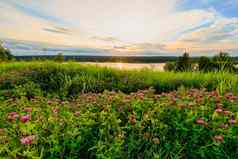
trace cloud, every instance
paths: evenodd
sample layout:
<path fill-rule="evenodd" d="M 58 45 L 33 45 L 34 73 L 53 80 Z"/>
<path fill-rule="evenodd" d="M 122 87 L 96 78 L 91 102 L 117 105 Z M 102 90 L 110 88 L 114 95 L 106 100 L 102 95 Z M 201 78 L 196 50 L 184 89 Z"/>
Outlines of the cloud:
<path fill-rule="evenodd" d="M 33 41 L 37 41 L 65 45 L 81 46 L 125 52 L 143 52 L 147 51 L 160 52 L 180 52 L 186 48 L 196 52 L 207 51 L 218 49 L 229 49 L 233 50 L 238 49 L 237 43 L 238 39 L 238 23 L 232 8 L 238 4 L 236 0 L 229 0 L 225 1 L 217 0 L 199 0 L 195 1 L 189 0 L 129 0 L 122 0 L 118 1 L 106 0 L 101 0 L 99 4 L 95 6 L 96 0 L 89 0 L 85 1 L 81 0 L 44 0 L 40 1 L 26 0 L 2 0 L 0 3 L 1 14 L 0 19 L 0 36 L 2 37 Z M 221 6 L 224 6 L 223 11 Z M 228 14 L 233 16 L 227 16 Z"/>
<path fill-rule="evenodd" d="M 95 40 L 107 42 L 120 42 L 120 40 L 114 37 L 106 36 L 94 36 L 90 38 L 93 40 Z"/>
<path fill-rule="evenodd" d="M 72 31 L 68 29 L 61 27 L 54 27 L 50 28 L 43 28 L 42 30 L 46 31 L 47 32 L 59 34 L 72 35 Z"/>

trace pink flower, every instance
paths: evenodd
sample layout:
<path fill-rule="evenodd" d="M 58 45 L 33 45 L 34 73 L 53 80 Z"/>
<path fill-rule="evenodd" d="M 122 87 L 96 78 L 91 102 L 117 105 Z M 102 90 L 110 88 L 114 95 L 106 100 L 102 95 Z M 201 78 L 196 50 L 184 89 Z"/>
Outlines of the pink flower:
<path fill-rule="evenodd" d="M 81 113 L 78 111 L 77 111 L 73 114 L 77 117 L 79 117 Z"/>
<path fill-rule="evenodd" d="M 29 121 L 31 118 L 31 116 L 29 115 L 25 115 L 20 117 L 21 122 L 25 123 Z"/>
<path fill-rule="evenodd" d="M 217 108 L 215 111 L 215 112 L 220 113 L 224 112 L 223 111 L 221 108 Z"/>
<path fill-rule="evenodd" d="M 36 136 L 34 135 L 30 135 L 32 136 L 27 136 L 20 139 L 21 144 L 26 145 L 31 145 L 36 138 Z"/>
<path fill-rule="evenodd" d="M 52 112 L 57 114 L 58 113 L 61 111 L 57 108 L 54 108 L 52 111 Z"/>
<path fill-rule="evenodd" d="M 221 123 L 220 128 L 227 129 L 228 127 L 228 125 L 226 124 L 222 124 Z"/>
<path fill-rule="evenodd" d="M 226 109 L 223 113 L 226 115 L 230 115 L 232 112 L 227 110 Z"/>
<path fill-rule="evenodd" d="M 217 142 L 223 142 L 224 140 L 224 139 L 223 135 L 216 135 L 215 137 L 214 135 L 214 140 Z"/>
<path fill-rule="evenodd" d="M 0 128 L 0 135 L 4 134 L 5 130 L 2 128 Z"/>
<path fill-rule="evenodd" d="M 52 100 L 48 100 L 47 104 L 50 105 L 54 104 L 53 103 L 53 101 Z"/>
<path fill-rule="evenodd" d="M 60 101 L 60 104 L 63 105 L 66 103 L 64 101 Z"/>
<path fill-rule="evenodd" d="M 207 125 L 207 122 L 203 119 L 199 118 L 201 119 L 197 119 L 196 122 L 197 124 L 202 125 Z"/>
<path fill-rule="evenodd" d="M 32 112 L 32 108 L 26 108 L 25 107 L 24 112 Z"/>
<path fill-rule="evenodd" d="M 10 112 L 7 117 L 9 119 L 7 120 L 13 121 L 17 120 L 19 117 L 19 115 L 15 112 Z"/>
<path fill-rule="evenodd" d="M 235 124 L 236 124 L 236 120 L 234 119 L 229 119 L 228 122 L 230 125 Z"/>

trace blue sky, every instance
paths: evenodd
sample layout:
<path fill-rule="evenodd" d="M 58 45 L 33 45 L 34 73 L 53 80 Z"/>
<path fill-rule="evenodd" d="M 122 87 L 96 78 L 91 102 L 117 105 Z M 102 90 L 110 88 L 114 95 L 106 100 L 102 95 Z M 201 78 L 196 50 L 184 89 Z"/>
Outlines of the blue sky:
<path fill-rule="evenodd" d="M 136 54 L 149 52 L 153 54 L 167 52 L 180 53 L 185 49 L 193 54 L 206 53 L 212 53 L 220 51 L 226 51 L 238 54 L 238 0 L 140 0 L 122 0 L 118 1 L 114 0 L 80 0 L 20 0 L 0 0 L 0 39 L 11 39 L 41 42 L 60 45 L 67 45 L 75 47 L 99 49 L 106 50 L 114 54 Z"/>

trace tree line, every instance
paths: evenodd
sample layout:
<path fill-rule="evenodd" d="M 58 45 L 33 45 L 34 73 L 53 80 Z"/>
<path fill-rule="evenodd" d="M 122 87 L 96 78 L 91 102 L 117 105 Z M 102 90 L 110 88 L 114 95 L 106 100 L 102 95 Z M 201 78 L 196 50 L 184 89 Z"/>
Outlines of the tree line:
<path fill-rule="evenodd" d="M 181 56 L 179 57 L 177 61 L 173 62 L 167 62 L 164 68 L 166 72 L 167 71 L 183 72 L 192 71 L 211 72 L 218 71 L 222 71 L 233 72 L 238 71 L 236 67 L 235 63 L 233 59 L 228 53 L 222 52 L 221 52 L 213 57 L 208 57 L 204 56 L 200 57 L 197 61 L 192 60 L 192 58 L 188 55 L 190 54 L 186 52 Z"/>

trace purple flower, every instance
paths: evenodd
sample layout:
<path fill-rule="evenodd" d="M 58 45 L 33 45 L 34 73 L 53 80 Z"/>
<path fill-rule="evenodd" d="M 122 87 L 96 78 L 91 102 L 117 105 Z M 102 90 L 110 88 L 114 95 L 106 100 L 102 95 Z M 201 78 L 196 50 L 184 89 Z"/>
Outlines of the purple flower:
<path fill-rule="evenodd" d="M 50 105 L 54 104 L 53 103 L 53 101 L 52 100 L 48 100 L 47 104 Z"/>
<path fill-rule="evenodd" d="M 57 108 L 54 108 L 52 111 L 52 112 L 57 114 L 58 113 L 61 111 Z"/>
<path fill-rule="evenodd" d="M 63 105 L 66 103 L 64 101 L 60 101 L 60 104 Z"/>
<path fill-rule="evenodd" d="M 217 108 L 215 111 L 215 112 L 220 113 L 224 112 L 223 111 L 221 108 Z"/>
<path fill-rule="evenodd" d="M 7 117 L 9 119 L 7 120 L 13 121 L 17 120 L 19 117 L 19 115 L 15 112 L 10 112 Z"/>
<path fill-rule="evenodd" d="M 224 113 L 224 115 L 229 115 L 233 112 L 226 110 L 222 113 Z"/>
<path fill-rule="evenodd" d="M 197 119 L 196 122 L 197 124 L 206 126 L 207 124 L 207 122 L 203 119 L 199 118 L 201 119 Z"/>
<path fill-rule="evenodd" d="M 217 142 L 223 142 L 224 140 L 224 139 L 223 135 L 216 135 L 215 137 L 214 135 L 214 140 Z"/>
<path fill-rule="evenodd" d="M 229 119 L 228 122 L 230 125 L 236 124 L 236 120 L 234 119 Z"/>
<path fill-rule="evenodd" d="M 77 117 L 79 117 L 81 113 L 78 111 L 77 111 L 73 114 Z"/>
<path fill-rule="evenodd" d="M 21 122 L 25 123 L 29 121 L 31 118 L 31 116 L 29 115 L 25 115 L 20 117 Z"/>
<path fill-rule="evenodd" d="M 32 136 L 27 136 L 20 139 L 21 144 L 26 145 L 31 145 L 36 138 L 36 136 L 34 135 L 30 135 Z"/>
<path fill-rule="evenodd" d="M 24 112 L 30 112 L 28 113 L 32 112 L 32 108 L 26 108 L 25 107 Z"/>

